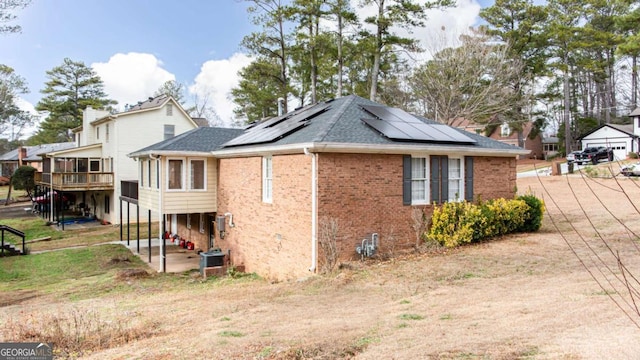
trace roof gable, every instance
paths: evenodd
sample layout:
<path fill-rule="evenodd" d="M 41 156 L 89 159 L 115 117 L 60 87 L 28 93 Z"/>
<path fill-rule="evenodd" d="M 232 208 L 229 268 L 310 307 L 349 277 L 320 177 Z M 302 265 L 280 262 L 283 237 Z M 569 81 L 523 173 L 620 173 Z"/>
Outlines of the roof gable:
<path fill-rule="evenodd" d="M 187 152 L 196 152 L 201 153 L 210 152 L 219 149 L 221 145 L 243 133 L 242 129 L 212 127 L 199 127 L 165 140 L 133 152 L 127 155 L 131 157 L 146 156 L 152 154 Z"/>
<path fill-rule="evenodd" d="M 622 133 L 631 137 L 637 137 L 633 132 L 633 125 L 631 124 L 626 125 L 616 124 L 604 124 L 577 138 L 577 140 L 580 140 L 585 138 L 597 132 L 606 127 L 610 128 L 614 130 Z"/>

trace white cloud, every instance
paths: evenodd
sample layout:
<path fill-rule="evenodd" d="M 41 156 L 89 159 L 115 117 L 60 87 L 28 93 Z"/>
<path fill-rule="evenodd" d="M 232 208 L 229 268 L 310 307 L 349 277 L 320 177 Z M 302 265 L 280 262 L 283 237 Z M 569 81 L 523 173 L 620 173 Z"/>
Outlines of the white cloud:
<path fill-rule="evenodd" d="M 213 107 L 225 126 L 230 126 L 233 120 L 233 110 L 235 106 L 230 98 L 231 89 L 237 85 L 239 81 L 238 71 L 250 64 L 251 58 L 245 54 L 239 53 L 235 53 L 229 59 L 213 60 L 209 60 L 202 65 L 199 73 L 194 80 L 194 84 L 189 87 L 190 94 L 197 95 L 201 98 L 208 98 L 208 103 Z"/>
<path fill-rule="evenodd" d="M 134 104 L 151 96 L 164 82 L 176 79 L 173 74 L 162 68 L 162 62 L 152 54 L 131 52 L 126 54 L 120 53 L 115 54 L 105 63 L 93 63 L 91 66 L 101 78 L 104 84 L 105 91 L 111 99 L 118 100 L 118 108 L 123 109 L 125 104 Z"/>
<path fill-rule="evenodd" d="M 427 11 L 427 19 L 424 27 L 412 27 L 410 32 L 405 28 L 394 28 L 398 35 L 419 39 L 421 47 L 426 50 L 425 53 L 415 54 L 411 56 L 419 61 L 429 59 L 434 51 L 438 51 L 444 46 L 446 47 L 455 45 L 459 36 L 464 33 L 472 26 L 476 25 L 481 7 L 479 3 L 475 0 L 458 0 L 456 6 L 440 10 L 436 9 Z M 373 4 L 363 8 L 358 7 L 359 0 L 351 0 L 351 5 L 356 11 L 361 21 L 367 17 L 376 15 L 377 10 Z"/>
<path fill-rule="evenodd" d="M 35 116 L 35 120 L 33 125 L 25 127 L 22 131 L 21 139 L 26 139 L 32 135 L 36 132 L 38 128 L 39 122 L 43 117 L 35 108 L 33 104 L 22 98 L 17 98 L 16 103 L 20 110 L 26 111 Z"/>

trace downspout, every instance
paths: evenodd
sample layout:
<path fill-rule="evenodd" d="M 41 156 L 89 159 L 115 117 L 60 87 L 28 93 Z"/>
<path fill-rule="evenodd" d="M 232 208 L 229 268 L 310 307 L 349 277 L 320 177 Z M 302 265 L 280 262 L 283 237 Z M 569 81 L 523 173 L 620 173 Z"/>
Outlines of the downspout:
<path fill-rule="evenodd" d="M 166 240 L 164 238 L 164 234 L 166 230 L 161 226 L 166 223 L 164 220 L 163 208 L 162 203 L 162 186 L 161 165 L 161 161 L 158 161 L 159 157 L 152 154 L 148 155 L 152 160 L 156 161 L 157 167 L 157 178 L 159 183 L 157 184 L 158 196 L 158 209 L 159 217 L 158 215 L 159 225 L 159 238 L 160 242 L 159 245 L 160 251 L 159 268 L 159 272 L 166 272 L 165 263 L 166 265 L 166 259 L 165 248 L 164 244 Z M 151 249 L 148 250 L 151 251 Z"/>
<path fill-rule="evenodd" d="M 308 270 L 311 272 L 315 272 L 317 264 L 317 197 L 317 154 L 309 152 L 309 148 L 305 147 L 304 150 L 304 154 L 311 157 L 312 163 L 312 181 L 311 188 L 312 192 L 311 196 L 312 202 L 311 229 L 312 233 L 311 240 L 311 251 L 312 253 L 311 266 Z"/>

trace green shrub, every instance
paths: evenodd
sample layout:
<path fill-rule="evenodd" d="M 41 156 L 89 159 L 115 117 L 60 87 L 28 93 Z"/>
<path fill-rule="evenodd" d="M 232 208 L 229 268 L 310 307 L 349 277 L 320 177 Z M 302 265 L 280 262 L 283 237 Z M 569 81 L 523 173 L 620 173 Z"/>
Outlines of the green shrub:
<path fill-rule="evenodd" d="M 428 240 L 435 241 L 447 247 L 455 247 L 465 243 L 470 243 L 474 238 L 475 227 L 477 228 L 476 222 L 480 221 L 481 217 L 480 209 L 476 206 L 467 202 L 448 202 L 439 207 L 435 207 L 432 217 L 432 224 L 427 237 Z"/>
<path fill-rule="evenodd" d="M 516 231 L 521 232 L 534 232 L 539 230 L 542 224 L 543 215 L 545 210 L 545 206 L 543 201 L 533 195 L 523 195 L 516 198 L 522 200 L 528 205 L 528 209 L 525 215 L 524 222 Z"/>
<path fill-rule="evenodd" d="M 427 240 L 435 241 L 447 247 L 455 247 L 465 243 L 478 242 L 482 240 L 515 232 L 536 231 L 540 228 L 544 209 L 544 203 L 532 195 L 525 195 L 512 200 L 496 199 L 480 203 L 476 205 L 468 202 L 450 202 L 434 208 L 430 229 L 426 235 Z"/>

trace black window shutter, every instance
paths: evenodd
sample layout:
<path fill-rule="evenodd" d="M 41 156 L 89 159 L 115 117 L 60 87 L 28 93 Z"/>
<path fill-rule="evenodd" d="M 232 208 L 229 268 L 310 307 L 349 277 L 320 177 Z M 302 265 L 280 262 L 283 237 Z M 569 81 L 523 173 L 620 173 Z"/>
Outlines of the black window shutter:
<path fill-rule="evenodd" d="M 404 155 L 403 158 L 403 205 L 411 205 L 412 196 L 411 181 L 412 176 L 411 161 L 411 155 Z"/>
<path fill-rule="evenodd" d="M 472 202 L 473 200 L 473 170 L 474 158 L 468 155 L 465 159 L 465 200 Z"/>
<path fill-rule="evenodd" d="M 441 156 L 441 202 L 443 203 L 448 201 L 448 192 L 449 194 L 448 187 L 448 156 Z"/>
<path fill-rule="evenodd" d="M 431 203 L 441 203 L 440 190 L 440 169 L 441 157 L 432 155 L 430 158 L 430 183 Z"/>

